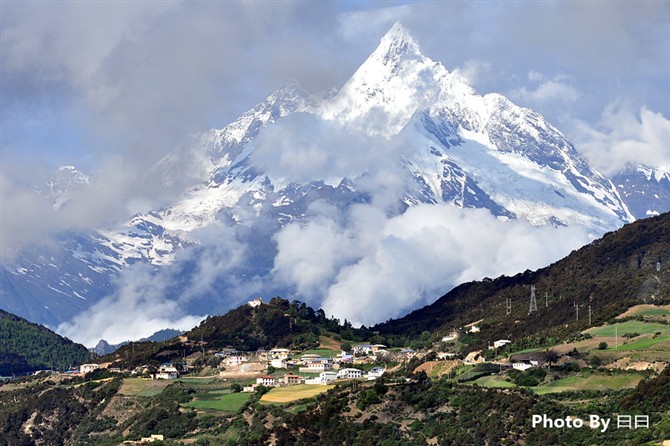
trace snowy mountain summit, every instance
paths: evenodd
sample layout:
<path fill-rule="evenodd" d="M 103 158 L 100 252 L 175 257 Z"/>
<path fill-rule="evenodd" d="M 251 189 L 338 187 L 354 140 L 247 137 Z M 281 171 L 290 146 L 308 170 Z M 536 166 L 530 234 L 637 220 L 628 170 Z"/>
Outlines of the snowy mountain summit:
<path fill-rule="evenodd" d="M 231 209 L 236 222 L 246 217 L 238 208 L 254 207 L 250 214 L 278 214 L 286 222 L 302 216 L 292 209 L 298 198 L 314 188 L 343 188 L 346 195 L 370 192 L 363 186 L 377 164 L 388 164 L 388 158 L 399 167 L 392 172 L 402 184 L 396 199 L 406 205 L 446 202 L 459 207 L 486 208 L 496 215 L 527 220 L 535 225 L 583 225 L 599 233 L 633 220 L 612 184 L 589 166 L 565 137 L 539 114 L 517 106 L 499 94 L 478 95 L 458 74 L 424 56 L 415 40 L 399 22 L 382 38 L 379 46 L 338 92 L 330 97 L 310 96 L 293 84 L 284 88 L 222 130 L 212 130 L 202 138 L 201 145 L 190 149 L 204 162 L 200 166 L 202 183 L 185 193 L 180 202 L 160 213 L 160 220 L 148 219 L 180 235 L 211 223 L 222 209 Z M 172 154 L 163 163 L 179 157 Z"/>
<path fill-rule="evenodd" d="M 28 254 L 8 271 L 10 309 L 39 322 L 63 322 L 111 292 L 116 275 L 135 264 L 150 264 L 168 268 L 185 249 L 207 249 L 202 233 L 221 226 L 232 229 L 232 243 L 247 246 L 242 261 L 231 254 L 221 265 L 227 278 L 218 277 L 215 284 L 239 290 L 245 278 L 259 286 L 252 292 L 275 290 L 314 302 L 323 290 L 301 276 L 285 287 L 288 277 L 276 278 L 287 257 L 280 246 L 288 228 L 304 228 L 326 220 L 336 233 L 338 223 L 346 227 L 345 240 L 365 250 L 366 242 L 354 232 L 364 224 L 347 222 L 361 205 L 377 209 L 386 219 L 401 215 L 413 207 L 434 205 L 484 209 L 500 220 L 524 220 L 535 226 L 580 226 L 596 236 L 634 220 L 612 183 L 588 165 L 564 135 L 536 112 L 516 105 L 500 94 L 478 95 L 463 77 L 424 55 L 413 36 L 398 22 L 382 38 L 379 46 L 339 90 L 319 95 L 308 94 L 294 83 L 286 85 L 229 125 L 203 133 L 191 146 L 176 149 L 153 167 L 147 175 L 166 187 L 174 184 L 176 173 L 195 179 L 173 205 L 135 216 L 125 227 L 107 228 L 63 240 L 59 259 L 54 260 Z M 336 277 L 336 268 L 362 262 L 362 256 L 339 254 L 321 269 L 304 260 L 305 275 Z M 214 313 L 222 311 L 247 297 L 242 290 L 235 300 L 216 305 Z M 52 305 L 70 298 L 76 305 Z M 217 235 L 221 247 L 228 240 Z M 213 312 L 196 306 L 192 311 Z M 47 264 L 57 265 L 45 274 Z M 20 306 L 38 306 L 30 311 Z"/>

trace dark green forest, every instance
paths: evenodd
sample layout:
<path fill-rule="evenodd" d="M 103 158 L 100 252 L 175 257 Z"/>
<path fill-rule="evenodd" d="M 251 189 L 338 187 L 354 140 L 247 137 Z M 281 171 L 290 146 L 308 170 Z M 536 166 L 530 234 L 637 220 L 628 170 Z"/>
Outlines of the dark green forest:
<path fill-rule="evenodd" d="M 21 374 L 43 369 L 64 369 L 81 364 L 89 358 L 89 352 L 83 345 L 77 344 L 67 339 L 62 337 L 40 325 L 31 323 L 19 317 L 0 310 L 0 376 L 10 376 L 14 374 Z"/>

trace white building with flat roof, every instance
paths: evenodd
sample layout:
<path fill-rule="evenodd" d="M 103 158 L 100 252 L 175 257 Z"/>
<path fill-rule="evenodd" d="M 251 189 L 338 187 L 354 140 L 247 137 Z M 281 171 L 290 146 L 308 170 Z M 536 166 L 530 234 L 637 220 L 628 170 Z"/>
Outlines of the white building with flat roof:
<path fill-rule="evenodd" d="M 329 371 L 325 371 L 320 373 L 318 377 L 311 378 L 305 380 L 305 384 L 319 384 L 326 385 L 331 383 L 335 381 L 338 377 L 337 373 Z"/>
<path fill-rule="evenodd" d="M 320 357 L 310 361 L 304 367 L 300 367 L 299 370 L 301 372 L 308 372 L 313 373 L 327 371 L 331 370 L 333 367 L 333 358 L 324 358 Z"/>
<path fill-rule="evenodd" d="M 276 377 L 268 375 L 261 375 L 263 376 L 259 376 L 256 380 L 256 384 L 258 385 L 262 385 L 266 387 L 273 387 L 277 385 Z"/>
<path fill-rule="evenodd" d="M 340 369 L 337 374 L 338 379 L 358 379 L 362 378 L 363 373 L 362 370 L 361 370 L 354 368 L 343 368 L 345 369 Z"/>
<path fill-rule="evenodd" d="M 89 373 L 102 367 L 98 364 L 82 364 L 79 369 L 80 373 L 83 374 Z"/>

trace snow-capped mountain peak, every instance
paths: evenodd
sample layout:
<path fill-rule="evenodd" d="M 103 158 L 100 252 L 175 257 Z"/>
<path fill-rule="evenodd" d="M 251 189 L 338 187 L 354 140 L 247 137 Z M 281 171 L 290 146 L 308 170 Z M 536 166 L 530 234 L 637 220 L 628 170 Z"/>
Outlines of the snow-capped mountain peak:
<path fill-rule="evenodd" d="M 72 195 L 85 188 L 91 183 L 91 177 L 81 172 L 75 166 L 69 165 L 59 167 L 57 171 L 47 182 L 44 194 L 51 203 L 54 209 L 60 209 L 68 204 L 72 198 Z"/>
<path fill-rule="evenodd" d="M 377 48 L 351 77 L 334 98 L 322 107 L 319 113 L 323 118 L 337 121 L 357 127 L 356 123 L 365 120 L 368 134 L 388 137 L 399 133 L 417 109 L 434 101 L 451 75 L 441 64 L 435 62 L 423 55 L 416 41 L 400 23 L 396 23 L 381 40 Z"/>
<path fill-rule="evenodd" d="M 410 59 L 421 60 L 425 57 L 422 53 L 418 44 L 405 27 L 397 20 L 387 33 L 382 38 L 378 47 L 372 54 L 371 58 L 380 59 L 382 63 L 392 69 L 397 68 L 401 59 Z"/>
<path fill-rule="evenodd" d="M 656 215 L 670 208 L 670 168 L 667 166 L 656 166 L 652 167 L 644 164 L 640 164 L 636 166 L 630 165 L 615 175 L 612 180 L 616 186 L 618 191 L 628 204 L 631 212 L 636 218 L 644 218 L 650 216 Z"/>
<path fill-rule="evenodd" d="M 162 208 L 137 216 L 121 227 L 103 228 L 64 243 L 61 259 L 55 269 L 38 255 L 27 258 L 5 278 L 13 281 L 4 288 L 17 290 L 15 302 L 26 302 L 27 294 L 45 296 L 40 306 L 54 307 L 47 300 L 76 295 L 78 304 L 91 304 L 105 292 L 92 284 L 113 284 L 113 275 L 135 263 L 148 263 L 166 269 L 185 247 L 198 248 L 201 235 L 225 226 L 226 242 L 243 244 L 249 256 L 230 277 L 271 278 L 277 261 L 279 235 L 285 229 L 315 228 L 325 219 L 333 233 L 341 229 L 323 215 L 345 219 L 361 206 L 376 206 L 375 193 L 388 205 L 377 214 L 397 216 L 413 206 L 452 205 L 457 208 L 482 208 L 500 219 L 521 219 L 538 226 L 577 226 L 596 236 L 633 219 L 614 186 L 583 159 L 564 135 L 536 112 L 518 106 L 500 94 L 479 95 L 463 78 L 423 54 L 413 36 L 399 23 L 395 24 L 368 58 L 339 90 L 320 95 L 310 95 L 293 82 L 285 85 L 229 125 L 202 133 L 192 145 L 178 148 L 154 166 L 146 176 L 156 184 L 178 191 L 179 198 Z M 387 169 L 373 182 L 365 175 L 376 169 Z M 324 297 L 313 295 L 291 296 L 313 301 Z M 346 243 L 357 239 L 352 225 Z M 339 267 L 358 257 L 338 259 Z M 291 289 L 279 291 L 290 297 Z M 222 251 L 237 251 L 226 245 Z M 46 270 L 55 271 L 44 279 Z M 276 286 L 271 280 L 263 286 Z"/>

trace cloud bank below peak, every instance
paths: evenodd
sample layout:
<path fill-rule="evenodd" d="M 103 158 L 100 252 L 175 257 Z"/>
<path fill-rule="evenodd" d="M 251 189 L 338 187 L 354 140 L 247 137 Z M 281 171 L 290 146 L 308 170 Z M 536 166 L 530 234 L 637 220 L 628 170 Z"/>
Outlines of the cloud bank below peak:
<path fill-rule="evenodd" d="M 618 101 L 607 106 L 597 124 L 592 126 L 583 121 L 573 121 L 570 133 L 574 136 L 575 144 L 591 164 L 607 175 L 613 175 L 623 170 L 627 167 L 641 164 L 664 171 L 670 171 L 670 120 L 660 113 L 650 110 L 644 106 L 637 109 L 633 106 L 624 102 Z"/>
<path fill-rule="evenodd" d="M 273 270 L 274 279 L 293 290 L 299 298 L 311 303 L 320 303 L 327 313 L 360 324 L 371 324 L 401 315 L 410 310 L 429 303 L 455 286 L 466 281 L 542 267 L 566 255 L 571 251 L 589 242 L 590 238 L 585 230 L 576 228 L 535 227 L 523 221 L 506 221 L 498 219 L 485 210 L 461 209 L 443 203 L 439 205 L 420 205 L 409 208 L 404 214 L 390 217 L 371 206 L 363 205 L 352 208 L 345 221 L 338 222 L 327 218 L 316 219 L 306 224 L 293 223 L 282 229 L 276 236 L 278 251 Z M 313 247 L 318 240 L 318 250 Z"/>

